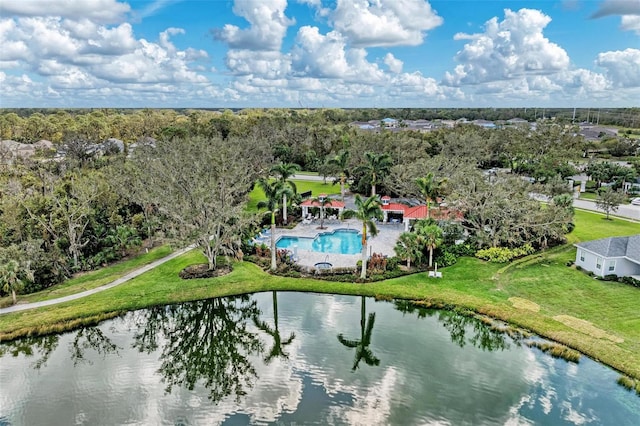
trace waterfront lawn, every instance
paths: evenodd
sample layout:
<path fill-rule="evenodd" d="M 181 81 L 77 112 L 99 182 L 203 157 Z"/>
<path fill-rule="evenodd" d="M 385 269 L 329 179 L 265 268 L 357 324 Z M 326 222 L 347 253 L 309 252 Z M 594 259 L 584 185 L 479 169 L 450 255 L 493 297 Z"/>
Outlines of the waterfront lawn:
<path fill-rule="evenodd" d="M 577 349 L 634 377 L 640 378 L 640 316 L 637 305 L 640 289 L 620 284 L 598 281 L 572 267 L 566 266 L 566 262 L 575 258 L 575 247 L 567 245 L 533 256 L 506 266 L 484 262 L 474 258 L 462 258 L 456 265 L 443 269 L 444 279 L 429 278 L 423 273 L 367 284 L 345 283 L 272 276 L 250 263 L 237 263 L 232 274 L 214 279 L 182 280 L 177 275 L 185 266 L 205 260 L 200 253 L 192 251 L 130 281 L 112 289 L 81 299 L 54 306 L 0 316 L 0 341 L 27 334 L 41 334 L 95 321 L 107 313 L 120 312 L 157 305 L 221 296 L 272 290 L 285 291 L 307 291 L 424 300 L 437 304 L 467 309 L 512 323 Z M 640 232 L 640 224 L 617 219 L 610 221 L 601 220 L 601 215 L 578 211 L 576 215 L 576 228 L 570 237 L 574 241 L 617 235 L 628 235 Z"/>

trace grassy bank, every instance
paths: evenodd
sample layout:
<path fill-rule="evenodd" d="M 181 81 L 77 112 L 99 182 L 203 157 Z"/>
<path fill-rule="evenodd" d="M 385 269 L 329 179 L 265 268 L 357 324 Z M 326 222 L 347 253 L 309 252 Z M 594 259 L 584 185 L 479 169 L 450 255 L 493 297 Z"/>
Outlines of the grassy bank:
<path fill-rule="evenodd" d="M 128 273 L 153 262 L 170 254 L 172 248 L 165 246 L 157 247 L 141 255 L 125 260 L 116 263 L 107 267 L 97 270 L 80 274 L 59 284 L 38 292 L 24 295 L 18 295 L 17 299 L 19 303 L 30 303 L 58 298 L 88 290 L 107 284 L 122 277 Z M 13 302 L 10 296 L 0 298 L 0 307 L 10 306 Z"/>
<path fill-rule="evenodd" d="M 201 253 L 191 252 L 164 264 L 118 287 L 75 301 L 49 307 L 0 316 L 0 339 L 4 340 L 26 334 L 60 330 L 73 321 L 88 321 L 97 316 L 155 305 L 244 293 L 272 290 L 289 291 L 305 291 L 391 297 L 430 301 L 467 308 L 526 328 L 578 350 L 636 378 L 640 378 L 640 314 L 636 308 L 640 290 L 629 286 L 595 280 L 564 264 L 575 257 L 575 249 L 568 245 L 507 266 L 486 263 L 475 258 L 463 258 L 456 265 L 443 269 L 444 279 L 428 279 L 425 273 L 369 284 L 338 283 L 307 279 L 283 278 L 269 275 L 251 263 L 238 263 L 231 274 L 216 279 L 182 280 L 176 274 L 186 266 L 203 260 Z M 628 235 L 640 232 L 640 224 L 620 220 L 606 221 L 599 215 L 583 212 L 576 212 L 576 230 L 571 235 L 571 242 L 613 235 Z"/>

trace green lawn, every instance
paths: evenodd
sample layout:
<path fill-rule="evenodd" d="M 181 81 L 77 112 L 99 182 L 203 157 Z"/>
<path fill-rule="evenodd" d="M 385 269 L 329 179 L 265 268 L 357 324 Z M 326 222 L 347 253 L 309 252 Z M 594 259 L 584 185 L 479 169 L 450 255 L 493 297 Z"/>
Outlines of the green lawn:
<path fill-rule="evenodd" d="M 370 284 L 342 283 L 272 276 L 250 263 L 237 263 L 232 274 L 214 279 L 182 280 L 176 274 L 186 266 L 203 260 L 201 253 L 191 252 L 115 288 L 75 301 L 39 309 L 0 316 L 0 341 L 29 333 L 34 334 L 56 331 L 102 318 L 105 314 L 163 304 L 221 296 L 272 290 L 306 291 L 426 300 L 465 308 L 521 326 L 575 348 L 632 376 L 640 379 L 640 313 L 637 308 L 640 289 L 629 286 L 598 281 L 565 264 L 575 258 L 575 249 L 569 244 L 505 266 L 487 263 L 474 258 L 463 258 L 454 266 L 443 269 L 444 279 L 430 279 L 423 273 Z M 571 242 L 616 235 L 628 235 L 640 232 L 640 224 L 618 219 L 607 221 L 596 214 L 578 211 L 575 219 L 577 227 L 570 236 Z"/>
<path fill-rule="evenodd" d="M 326 184 L 320 181 L 293 180 L 298 193 L 302 193 L 308 191 L 312 191 L 312 196 L 315 197 L 322 193 L 335 196 L 336 198 L 340 196 L 340 187 L 339 183 L 333 185 L 332 180 L 327 180 Z M 256 185 L 249 195 L 250 199 L 247 208 L 248 211 L 257 211 L 257 203 L 265 199 L 264 192 Z"/>
<path fill-rule="evenodd" d="M 567 237 L 570 243 L 574 243 L 582 241 L 586 241 L 613 236 L 620 236 L 636 234 L 640 234 L 640 223 L 615 217 L 613 217 L 609 220 L 606 219 L 604 214 L 590 212 L 576 209 L 574 219 L 576 227 Z"/>

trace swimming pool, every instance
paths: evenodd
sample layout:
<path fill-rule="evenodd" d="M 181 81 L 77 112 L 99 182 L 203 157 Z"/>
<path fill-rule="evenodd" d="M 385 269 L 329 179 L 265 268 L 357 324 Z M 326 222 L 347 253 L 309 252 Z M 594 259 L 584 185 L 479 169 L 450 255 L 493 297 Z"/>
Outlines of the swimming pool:
<path fill-rule="evenodd" d="M 278 239 L 275 246 L 279 249 L 285 249 L 293 251 L 295 245 L 300 250 L 305 250 L 325 253 L 342 254 L 358 254 L 362 252 L 361 236 L 357 230 L 339 229 L 332 232 L 318 234 L 315 238 L 301 237 L 284 236 Z"/>

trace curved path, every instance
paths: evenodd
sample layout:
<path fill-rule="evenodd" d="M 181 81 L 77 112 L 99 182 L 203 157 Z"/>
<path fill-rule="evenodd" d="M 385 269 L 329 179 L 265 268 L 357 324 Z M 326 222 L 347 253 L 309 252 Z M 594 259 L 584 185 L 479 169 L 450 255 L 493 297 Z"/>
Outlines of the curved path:
<path fill-rule="evenodd" d="M 61 303 L 82 298 L 114 287 L 130 280 L 164 263 L 181 255 L 194 248 L 196 246 L 189 246 L 189 247 L 176 251 L 167 256 L 153 262 L 129 273 L 120 278 L 99 287 L 70 295 L 58 298 L 37 302 L 14 305 L 6 308 L 0 308 L 0 315 L 3 314 L 15 312 L 52 305 Z"/>

